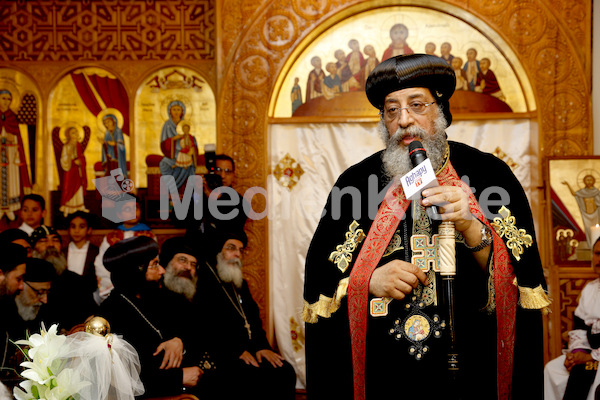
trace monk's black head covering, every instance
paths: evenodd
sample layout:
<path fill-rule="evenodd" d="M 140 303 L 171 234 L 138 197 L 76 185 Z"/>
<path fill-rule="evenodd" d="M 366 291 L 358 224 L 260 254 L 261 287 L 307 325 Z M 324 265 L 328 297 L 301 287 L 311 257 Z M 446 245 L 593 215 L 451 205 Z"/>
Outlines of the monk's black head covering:
<path fill-rule="evenodd" d="M 371 104 L 379 110 L 383 110 L 385 97 L 390 93 L 407 88 L 420 87 L 428 88 L 438 104 L 442 105 L 444 115 L 449 126 L 453 120 L 449 108 L 449 100 L 455 90 L 456 82 L 455 73 L 445 60 L 439 57 L 425 54 L 414 54 L 410 55 L 392 57 L 380 63 L 370 74 L 366 83 L 366 95 Z"/>
<path fill-rule="evenodd" d="M 0 243 L 2 243 L 7 242 L 5 243 L 13 242 L 20 239 L 24 240 L 29 243 L 29 236 L 27 233 L 20 229 L 16 228 L 12 228 L 2 231 L 0 234 Z"/>
<path fill-rule="evenodd" d="M 150 262 L 158 255 L 159 247 L 157 243 L 152 239 L 146 236 L 139 236 L 121 240 L 108 248 L 103 257 L 103 262 L 105 267 L 111 274 L 111 280 L 115 288 L 125 293 L 139 293 L 145 282 L 145 274 Z"/>
<path fill-rule="evenodd" d="M 23 275 L 23 280 L 27 282 L 51 282 L 56 276 L 56 271 L 52 263 L 45 260 L 34 258 L 28 258 L 26 261 L 26 272 L 24 276 Z"/>
<path fill-rule="evenodd" d="M 215 250 L 220 253 L 226 241 L 232 239 L 238 240 L 242 243 L 244 248 L 247 246 L 248 240 L 247 236 L 243 230 L 233 230 L 219 233 L 216 239 L 216 245 Z"/>
<path fill-rule="evenodd" d="M 212 259 L 214 262 L 216 257 L 220 252 L 221 253 L 224 246 L 227 241 L 231 239 L 239 240 L 242 244 L 245 249 L 248 243 L 248 238 L 245 232 L 242 230 L 231 229 L 233 230 L 225 230 L 217 232 L 216 234 L 212 236 L 207 247 L 207 253 L 210 258 L 208 260 Z"/>
<path fill-rule="evenodd" d="M 23 246 L 13 243 L 0 243 L 0 269 L 3 273 L 7 273 L 12 271 L 18 266 L 25 263 L 27 259 L 27 250 Z"/>
<path fill-rule="evenodd" d="M 173 258 L 177 254 L 187 254 L 192 256 L 198 259 L 197 250 L 193 248 L 189 241 L 183 237 L 173 237 L 164 241 L 161 247 L 160 257 L 159 255 L 161 265 L 166 268 L 169 263 Z"/>
<path fill-rule="evenodd" d="M 32 232 L 29 239 L 31 246 L 35 246 L 35 245 L 39 240 L 48 236 L 52 234 L 57 235 L 62 244 L 62 239 L 55 228 L 51 226 L 41 225 Z"/>

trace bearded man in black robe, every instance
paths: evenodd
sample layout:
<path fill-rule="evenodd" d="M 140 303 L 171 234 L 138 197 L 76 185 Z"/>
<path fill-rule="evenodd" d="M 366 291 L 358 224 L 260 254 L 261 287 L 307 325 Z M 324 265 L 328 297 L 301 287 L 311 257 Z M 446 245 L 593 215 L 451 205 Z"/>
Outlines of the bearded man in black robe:
<path fill-rule="evenodd" d="M 269 400 L 294 400 L 296 376 L 292 366 L 279 354 L 273 351 L 262 325 L 258 305 L 253 298 L 248 285 L 242 274 L 244 250 L 247 244 L 247 235 L 242 231 L 222 232 L 215 237 L 212 248 L 217 252 L 213 259 L 198 267 L 198 288 L 194 301 L 200 316 L 199 320 L 210 326 L 209 339 L 211 346 L 211 352 L 215 357 L 218 369 L 226 370 L 233 388 L 237 387 L 239 392 L 235 398 L 247 398 Z"/>
<path fill-rule="evenodd" d="M 369 100 L 380 112 L 379 130 L 387 148 L 351 167 L 340 176 L 331 192 L 308 252 L 306 261 L 303 317 L 306 325 L 307 394 L 309 399 L 383 399 L 391 396 L 401 398 L 522 399 L 542 399 L 543 385 L 542 313 L 549 305 L 530 207 L 522 187 L 507 165 L 492 155 L 460 143 L 448 141 L 445 131 L 452 121 L 448 102 L 455 89 L 455 74 L 445 60 L 434 56 L 419 54 L 389 58 L 377 66 L 366 82 L 366 93 Z M 421 140 L 440 185 L 423 190 L 421 200 L 407 200 L 399 180 L 413 168 L 408 152 L 409 143 Z M 455 223 L 456 273 L 452 301 L 445 294 L 445 283 L 439 273 L 438 220 L 430 219 L 426 209 L 437 205 L 442 220 Z M 451 301 L 456 313 L 451 319 L 448 311 Z M 451 364 L 448 353 L 458 354 Z"/>

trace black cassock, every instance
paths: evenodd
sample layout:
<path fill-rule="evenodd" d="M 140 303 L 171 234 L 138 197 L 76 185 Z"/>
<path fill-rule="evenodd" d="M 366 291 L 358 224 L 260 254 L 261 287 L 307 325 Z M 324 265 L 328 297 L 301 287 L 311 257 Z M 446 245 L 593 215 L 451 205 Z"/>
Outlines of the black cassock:
<path fill-rule="evenodd" d="M 258 306 L 252 296 L 245 279 L 241 288 L 234 288 L 233 283 L 221 283 L 216 274 L 216 270 L 207 263 L 198 267 L 198 288 L 194 303 L 203 316 L 199 319 L 210 326 L 210 353 L 214 354 L 218 370 L 226 369 L 226 375 L 230 377 L 228 385 L 240 389 L 232 398 L 255 398 L 279 400 L 294 399 L 296 377 L 293 367 L 285 360 L 282 367 L 274 368 L 264 359 L 259 368 L 247 365 L 238 358 L 246 351 L 256 358 L 256 352 L 265 349 L 272 350 L 263 328 Z M 239 311 L 242 306 L 243 314 Z"/>
<path fill-rule="evenodd" d="M 201 330 L 196 330 L 191 322 L 193 314 L 192 304 L 182 296 L 165 289 L 154 288 L 144 291 L 142 298 L 114 289 L 106 300 L 101 305 L 99 313 L 109 321 L 112 333 L 120 335 L 137 350 L 141 365 L 140 377 L 145 388 L 144 397 L 173 396 L 187 391 L 206 399 L 216 399 L 214 392 L 220 388 L 220 377 L 216 371 L 203 367 L 203 361 L 212 361 L 204 334 L 208 326 L 203 326 Z M 160 369 L 164 353 L 153 355 L 160 344 L 175 337 L 182 339 L 185 351 L 183 360 L 180 368 Z M 183 367 L 200 366 L 205 372 L 200 378 L 195 388 L 183 388 Z"/>
<path fill-rule="evenodd" d="M 181 393 L 183 386 L 182 382 L 183 376 L 181 368 L 159 370 L 163 357 L 163 353 L 157 356 L 152 355 L 161 343 L 176 337 L 181 337 L 179 329 L 181 318 L 172 318 L 174 312 L 178 312 L 179 307 L 171 305 L 176 303 L 176 295 L 163 289 L 154 291 L 141 299 L 131 294 L 124 294 L 115 288 L 101 305 L 99 314 L 108 320 L 111 327 L 111 332 L 120 336 L 134 347 L 138 354 L 141 365 L 140 377 L 145 388 L 144 397 L 175 395 Z"/>

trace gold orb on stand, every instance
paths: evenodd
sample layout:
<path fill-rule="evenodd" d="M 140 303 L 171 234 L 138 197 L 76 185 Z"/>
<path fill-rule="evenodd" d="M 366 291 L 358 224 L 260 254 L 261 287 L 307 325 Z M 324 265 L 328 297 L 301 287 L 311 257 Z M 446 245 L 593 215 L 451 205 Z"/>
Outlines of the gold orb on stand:
<path fill-rule="evenodd" d="M 90 333 L 94 335 L 104 337 L 110 333 L 110 325 L 108 321 L 103 317 L 95 316 L 88 321 L 85 326 L 85 332 Z"/>

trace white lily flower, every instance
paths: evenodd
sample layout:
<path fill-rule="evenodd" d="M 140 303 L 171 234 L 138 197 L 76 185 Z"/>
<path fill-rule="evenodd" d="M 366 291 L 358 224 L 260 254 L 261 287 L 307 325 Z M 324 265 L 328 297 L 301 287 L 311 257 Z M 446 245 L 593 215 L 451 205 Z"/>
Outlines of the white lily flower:
<path fill-rule="evenodd" d="M 36 356 L 46 359 L 49 358 L 53 360 L 64 354 L 67 350 L 64 345 L 67 336 L 61 335 L 57 335 L 58 326 L 56 324 L 52 325 L 50 329 L 47 332 L 43 324 L 42 325 L 41 333 L 31 335 L 28 340 L 20 340 L 14 343 L 21 345 L 25 345 L 29 346 L 28 355 L 30 359 L 35 360 Z"/>
<path fill-rule="evenodd" d="M 29 346 L 28 355 L 30 361 L 21 362 L 22 367 L 27 368 L 22 374 L 25 378 L 30 379 L 43 385 L 45 385 L 54 374 L 61 369 L 64 363 L 63 357 L 68 350 L 68 346 L 65 346 L 66 337 L 62 335 L 57 335 L 57 326 L 55 323 L 47 332 L 42 324 L 41 334 L 33 334 L 26 340 L 20 340 L 14 343 L 21 345 L 25 345 Z"/>
<path fill-rule="evenodd" d="M 26 390 L 22 390 L 18 387 L 16 385 L 13 389 L 13 396 L 18 400 L 30 400 L 38 398 L 40 390 L 40 386 L 29 380 L 25 380 L 18 385 Z M 39 397 L 42 398 L 44 397 Z"/>
<path fill-rule="evenodd" d="M 54 375 L 43 365 L 38 365 L 34 363 L 30 362 L 24 362 L 20 365 L 26 368 L 21 374 L 24 377 L 42 385 L 46 385 Z"/>
<path fill-rule="evenodd" d="M 47 331 L 43 322 L 41 326 L 40 334 L 34 334 L 28 337 L 28 339 L 20 340 L 14 343 L 21 345 L 26 345 L 31 347 L 35 347 L 40 344 L 41 344 L 45 341 L 44 337 L 49 334 L 48 339 L 57 336 L 56 333 L 58 328 L 57 324 L 52 325 L 49 331 Z"/>
<path fill-rule="evenodd" d="M 89 382 L 80 380 L 79 374 L 75 373 L 73 369 L 65 368 L 55 378 L 55 386 L 46 391 L 46 398 L 49 400 L 66 400 L 70 397 L 80 392 L 81 389 L 91 384 Z"/>
<path fill-rule="evenodd" d="M 69 345 L 66 341 L 66 336 L 57 334 L 58 329 L 57 325 L 52 325 L 48 331 L 42 323 L 40 334 L 33 334 L 26 340 L 18 340 L 15 344 L 29 346 L 27 353 L 29 360 L 20 364 L 25 369 L 21 375 L 28 380 L 20 384 L 22 389 L 14 387 L 13 394 L 17 400 L 71 400 L 83 388 L 91 383 L 86 381 L 81 381 L 79 374 L 69 368 L 65 368 L 65 356 L 69 351 Z"/>

